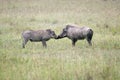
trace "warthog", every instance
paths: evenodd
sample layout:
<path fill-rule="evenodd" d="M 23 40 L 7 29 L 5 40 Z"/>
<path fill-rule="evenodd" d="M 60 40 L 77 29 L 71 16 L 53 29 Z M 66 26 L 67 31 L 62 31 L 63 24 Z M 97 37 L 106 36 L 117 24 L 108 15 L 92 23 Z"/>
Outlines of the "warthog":
<path fill-rule="evenodd" d="M 55 32 L 50 29 L 46 29 L 48 30 L 36 30 L 38 31 L 30 30 L 24 31 L 22 34 L 23 40 L 22 47 L 25 48 L 26 43 L 30 40 L 32 42 L 37 42 L 41 41 L 43 45 L 43 47 L 47 47 L 46 41 L 47 41 L 51 38 L 57 38 L 56 34 L 55 33 Z"/>
<path fill-rule="evenodd" d="M 75 43 L 78 41 L 76 40 L 81 40 L 86 39 L 88 42 L 90 46 L 92 46 L 91 39 L 92 41 L 93 31 L 93 30 L 87 27 L 81 27 L 81 28 L 76 26 L 70 25 L 66 25 L 65 29 L 64 27 L 61 34 L 59 35 L 58 35 L 57 39 L 58 39 L 62 38 L 67 37 L 72 40 L 72 45 L 75 46 Z"/>

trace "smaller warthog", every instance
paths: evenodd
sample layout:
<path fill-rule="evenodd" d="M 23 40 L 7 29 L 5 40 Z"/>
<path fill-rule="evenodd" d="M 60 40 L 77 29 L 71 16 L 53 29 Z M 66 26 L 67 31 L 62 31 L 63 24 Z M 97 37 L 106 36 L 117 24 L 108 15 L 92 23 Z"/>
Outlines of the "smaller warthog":
<path fill-rule="evenodd" d="M 57 36 L 54 31 L 50 30 L 52 29 L 48 29 L 46 30 L 36 30 L 38 31 L 30 30 L 24 31 L 22 34 L 23 40 L 22 47 L 25 48 L 26 43 L 30 40 L 32 42 L 37 42 L 41 41 L 43 45 L 43 47 L 47 47 L 46 41 L 47 41 L 51 38 L 57 38 Z"/>
<path fill-rule="evenodd" d="M 64 27 L 61 34 L 59 35 L 58 35 L 57 39 L 58 39 L 62 38 L 67 37 L 72 40 L 72 45 L 75 46 L 75 43 L 78 41 L 76 40 L 81 40 L 86 39 L 91 47 L 92 43 L 91 42 L 93 34 L 93 30 L 87 27 L 81 27 L 81 28 L 76 26 L 70 25 L 66 25 L 65 29 Z"/>

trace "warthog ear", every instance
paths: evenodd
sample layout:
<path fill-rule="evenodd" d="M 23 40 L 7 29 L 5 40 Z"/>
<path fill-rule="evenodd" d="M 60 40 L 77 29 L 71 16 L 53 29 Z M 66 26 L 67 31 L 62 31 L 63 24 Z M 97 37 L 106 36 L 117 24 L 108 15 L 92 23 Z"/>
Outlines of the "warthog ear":
<path fill-rule="evenodd" d="M 67 28 L 65 28 L 64 27 L 63 32 L 67 32 Z"/>
<path fill-rule="evenodd" d="M 70 25 L 66 25 L 66 27 L 62 30 L 65 32 L 67 32 L 68 28 L 70 27 Z"/>

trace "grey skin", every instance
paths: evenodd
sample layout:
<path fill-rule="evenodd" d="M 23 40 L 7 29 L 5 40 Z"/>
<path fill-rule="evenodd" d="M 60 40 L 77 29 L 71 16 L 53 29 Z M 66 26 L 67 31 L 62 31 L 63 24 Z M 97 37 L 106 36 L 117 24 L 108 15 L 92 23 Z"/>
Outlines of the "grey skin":
<path fill-rule="evenodd" d="M 28 41 L 35 42 L 40 42 L 41 40 L 43 47 L 47 47 L 46 41 L 50 40 L 51 38 L 55 38 L 56 40 L 57 36 L 54 31 L 50 30 L 52 29 L 48 29 L 46 30 L 36 30 L 38 31 L 30 30 L 24 31 L 22 34 L 23 40 L 22 47 L 25 48 L 25 44 L 26 45 Z"/>
<path fill-rule="evenodd" d="M 77 26 L 67 25 L 66 25 L 65 29 L 64 27 L 61 34 L 59 35 L 58 35 L 57 39 L 61 39 L 62 38 L 67 37 L 72 40 L 72 46 L 75 46 L 75 44 L 77 41 L 78 40 L 82 40 L 86 39 L 90 46 L 92 46 L 91 39 L 92 41 L 93 31 L 93 30 L 87 27 L 81 27 L 81 28 Z"/>

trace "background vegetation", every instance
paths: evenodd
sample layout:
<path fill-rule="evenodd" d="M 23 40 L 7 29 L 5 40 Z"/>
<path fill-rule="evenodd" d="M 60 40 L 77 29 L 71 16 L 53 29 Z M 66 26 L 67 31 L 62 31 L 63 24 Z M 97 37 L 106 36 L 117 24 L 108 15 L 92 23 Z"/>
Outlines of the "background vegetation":
<path fill-rule="evenodd" d="M 0 0 L 0 80 L 57 80 L 120 80 L 120 23 L 120 0 Z M 46 43 L 49 45 L 46 49 L 42 47 L 42 43 L 34 43 L 28 42 L 25 49 L 22 49 L 22 45 L 21 33 L 25 30 L 32 29 L 36 30 L 41 29 L 45 29 L 49 28 L 55 31 L 57 35 L 61 32 L 62 28 L 67 24 L 75 24 L 81 26 L 87 26 L 91 27 L 94 31 L 93 41 L 93 46 L 89 47 L 86 40 L 80 41 L 77 42 L 75 47 L 72 47 L 70 39 L 65 38 L 60 40 L 56 40 L 52 39 Z"/>

